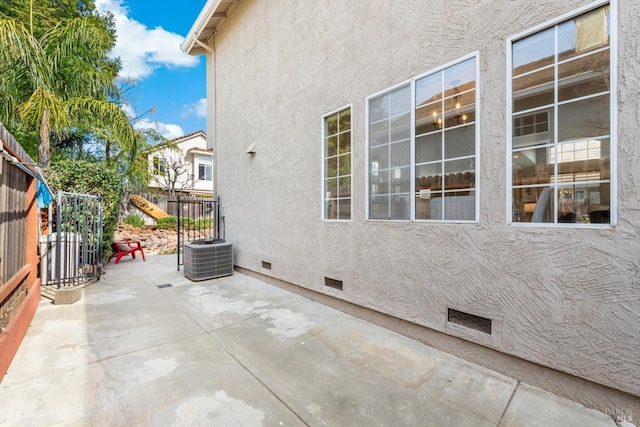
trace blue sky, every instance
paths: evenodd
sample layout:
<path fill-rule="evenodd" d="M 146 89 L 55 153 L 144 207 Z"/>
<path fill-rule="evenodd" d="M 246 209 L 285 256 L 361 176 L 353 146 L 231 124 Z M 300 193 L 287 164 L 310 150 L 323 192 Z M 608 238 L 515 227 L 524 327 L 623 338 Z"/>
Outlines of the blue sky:
<path fill-rule="evenodd" d="M 95 0 L 98 11 L 110 11 L 115 17 L 118 39 L 112 55 L 120 58 L 123 66 L 120 77 L 132 79 L 137 83 L 126 94 L 129 104 L 125 109 L 131 117 L 137 117 L 155 106 L 155 111 L 137 120 L 133 126 L 140 128 L 154 128 L 166 137 L 172 139 L 199 130 L 206 130 L 205 109 L 206 86 L 204 57 L 192 57 L 180 51 L 180 45 L 207 0 L 186 0 L 180 1 L 158 0 Z"/>

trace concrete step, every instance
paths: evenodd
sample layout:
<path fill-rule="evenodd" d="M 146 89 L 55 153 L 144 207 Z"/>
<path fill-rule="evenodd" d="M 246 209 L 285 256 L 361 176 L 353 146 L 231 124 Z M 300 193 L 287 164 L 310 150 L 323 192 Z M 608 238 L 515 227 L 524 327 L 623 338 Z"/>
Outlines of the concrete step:
<path fill-rule="evenodd" d="M 41 287 L 41 298 L 44 299 L 50 300 L 52 302 L 56 301 L 55 300 L 55 293 L 56 287 L 54 286 L 48 285 L 44 285 L 42 286 Z"/>
<path fill-rule="evenodd" d="M 82 293 L 83 285 L 69 286 L 64 286 L 58 289 L 56 285 L 49 285 L 47 286 L 41 286 L 41 298 L 49 300 L 55 304 L 72 304 L 80 300 Z"/>

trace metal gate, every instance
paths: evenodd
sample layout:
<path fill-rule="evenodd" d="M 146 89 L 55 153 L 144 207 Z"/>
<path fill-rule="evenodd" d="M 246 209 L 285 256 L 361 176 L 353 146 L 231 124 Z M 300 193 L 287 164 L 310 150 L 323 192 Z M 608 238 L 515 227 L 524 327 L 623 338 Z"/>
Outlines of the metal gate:
<path fill-rule="evenodd" d="M 40 244 L 42 284 L 57 287 L 78 285 L 93 279 L 99 279 L 102 273 L 102 240 L 103 218 L 103 204 L 101 196 L 97 196 L 59 192 L 56 201 L 49 206 L 48 219 L 48 234 L 42 236 Z"/>
<path fill-rule="evenodd" d="M 183 247 L 185 243 L 193 242 L 195 240 L 216 240 L 224 237 L 224 232 L 223 223 L 221 223 L 220 206 L 220 199 L 190 198 L 185 198 L 178 196 L 176 200 L 169 200 L 168 205 L 176 204 L 177 230 L 177 271 L 184 264 L 183 253 Z"/>

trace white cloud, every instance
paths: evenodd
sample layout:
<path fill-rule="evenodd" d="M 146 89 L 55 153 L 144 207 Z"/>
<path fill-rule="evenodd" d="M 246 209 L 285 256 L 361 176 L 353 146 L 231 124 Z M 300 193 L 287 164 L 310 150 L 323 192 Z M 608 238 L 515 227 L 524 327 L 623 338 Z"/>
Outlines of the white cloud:
<path fill-rule="evenodd" d="M 194 103 L 183 106 L 183 111 L 181 115 L 184 118 L 192 116 L 201 117 L 206 117 L 207 109 L 207 103 L 206 98 L 202 98 Z"/>
<path fill-rule="evenodd" d="M 180 44 L 184 39 L 181 35 L 164 30 L 161 26 L 151 29 L 143 24 L 127 16 L 128 10 L 123 4 L 124 0 L 96 0 L 95 4 L 98 11 L 103 12 L 110 12 L 114 15 L 115 21 L 117 38 L 116 45 L 111 54 L 115 57 L 119 57 L 122 62 L 122 69 L 119 77 L 127 77 L 135 79 L 141 79 L 153 73 L 154 69 L 164 66 L 169 68 L 178 67 L 192 67 L 198 64 L 198 59 L 181 51 Z"/>
<path fill-rule="evenodd" d="M 169 140 L 184 136 L 184 130 L 177 124 L 169 124 L 154 120 L 150 120 L 145 118 L 135 119 L 137 117 L 137 113 L 134 107 L 128 103 L 122 103 L 121 108 L 130 120 L 135 120 L 133 127 L 138 130 L 153 129 Z"/>
<path fill-rule="evenodd" d="M 148 129 L 153 129 L 159 133 L 166 138 L 170 140 L 180 137 L 184 135 L 184 131 L 179 125 L 163 123 L 158 121 L 153 121 L 146 119 L 141 119 L 134 124 L 134 128 L 139 130 Z"/>
<path fill-rule="evenodd" d="M 121 105 L 121 109 L 125 112 L 126 116 L 130 119 L 134 119 L 136 116 L 136 112 L 134 108 L 128 103 L 124 103 Z"/>

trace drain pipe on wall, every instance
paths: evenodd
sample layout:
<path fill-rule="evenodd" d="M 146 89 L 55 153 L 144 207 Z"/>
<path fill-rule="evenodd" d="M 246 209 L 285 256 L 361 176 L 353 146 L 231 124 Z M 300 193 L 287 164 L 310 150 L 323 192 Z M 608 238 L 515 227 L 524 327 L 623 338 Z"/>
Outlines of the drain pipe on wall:
<path fill-rule="evenodd" d="M 218 202 L 218 220 L 217 229 L 218 238 L 224 239 L 224 230 L 225 212 L 224 208 L 221 204 L 221 199 L 218 190 L 218 163 L 217 140 L 217 83 L 215 37 L 215 32 L 209 40 L 213 47 L 208 46 L 204 47 L 206 51 L 206 82 L 207 104 L 207 137 L 208 145 L 213 149 L 212 170 L 212 179 L 213 193 Z M 198 40 L 197 42 L 202 45 Z"/>
<path fill-rule="evenodd" d="M 195 36 L 190 40 L 205 50 L 206 72 L 207 118 L 207 148 L 213 148 L 212 159 L 212 189 L 214 197 L 217 201 L 218 209 L 218 219 L 217 230 L 218 238 L 224 239 L 224 218 L 225 220 L 224 208 L 221 204 L 221 199 L 218 192 L 218 166 L 217 139 L 217 87 L 216 82 L 217 78 L 216 65 L 215 34 L 214 32 L 205 44 Z"/>
<path fill-rule="evenodd" d="M 216 81 L 217 75 L 216 71 L 215 32 L 211 37 L 210 41 L 213 45 L 213 47 L 203 43 L 194 38 L 194 42 L 205 49 L 206 71 L 206 84 L 207 106 L 206 122 L 207 124 L 207 147 L 213 149 L 212 158 L 212 191 L 216 200 L 220 201 L 217 184 L 218 182 L 218 172 L 217 133 L 217 96 Z"/>

